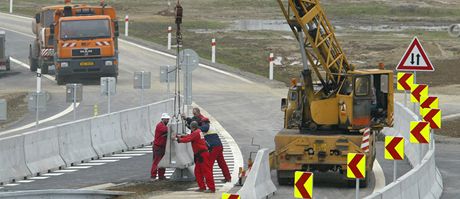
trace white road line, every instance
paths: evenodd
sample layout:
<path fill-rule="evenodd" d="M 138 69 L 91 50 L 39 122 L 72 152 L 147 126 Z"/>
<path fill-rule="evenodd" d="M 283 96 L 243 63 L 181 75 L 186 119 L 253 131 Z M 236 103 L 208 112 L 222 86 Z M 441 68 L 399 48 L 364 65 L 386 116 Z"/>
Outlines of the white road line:
<path fill-rule="evenodd" d="M 34 180 L 21 180 L 16 182 L 20 183 L 28 183 L 36 181 Z"/>
<path fill-rule="evenodd" d="M 0 29 L 2 29 L 13 32 L 19 34 L 20 34 L 27 37 L 34 38 L 35 38 L 33 35 L 21 32 L 7 28 L 0 26 Z"/>
<path fill-rule="evenodd" d="M 70 105 L 68 108 L 57 114 L 48 118 L 44 119 L 39 121 L 39 124 L 42 124 L 59 118 L 73 111 L 73 105 Z M 34 122 L 17 128 L 8 130 L 6 131 L 0 132 L 0 135 L 4 135 L 12 133 L 18 131 L 30 128 L 35 126 L 37 124 Z M 11 57 L 10 56 L 11 61 L 12 61 L 18 64 L 27 68 L 29 67 L 28 65 L 17 60 Z M 79 107 L 80 103 L 76 103 L 76 107 Z M 45 76 L 47 76 L 46 74 Z"/>
<path fill-rule="evenodd" d="M 15 183 L 12 183 L 4 185 L 6 187 L 11 187 L 20 185 Z"/>
<path fill-rule="evenodd" d="M 73 166 L 67 168 L 69 169 L 85 169 L 93 167 L 91 166 L 86 166 L 81 165 L 77 166 Z"/>
<path fill-rule="evenodd" d="M 125 157 L 140 156 L 144 155 L 146 154 L 141 154 L 137 153 L 133 154 L 127 153 L 124 153 L 120 154 L 115 154 L 110 157 Z"/>
<path fill-rule="evenodd" d="M 35 177 L 28 178 L 31 180 L 41 180 L 49 178 L 50 177 L 37 176 Z"/>
<path fill-rule="evenodd" d="M 92 163 L 107 163 L 116 162 L 120 160 L 118 159 L 114 160 L 116 159 L 101 159 L 99 160 L 93 160 L 89 162 Z"/>
<path fill-rule="evenodd" d="M 142 153 L 143 154 L 148 153 L 152 153 L 152 151 L 150 150 L 142 151 L 136 150 L 138 151 L 131 151 L 123 152 L 123 154 L 138 154 Z"/>
<path fill-rule="evenodd" d="M 82 163 L 84 164 L 79 164 L 79 166 L 98 166 L 106 164 L 107 163 Z"/>
<path fill-rule="evenodd" d="M 214 67 L 202 64 L 199 64 L 199 66 L 200 66 L 209 70 L 210 70 L 238 79 L 242 81 L 250 84 L 254 84 L 255 83 L 247 79 L 231 73 L 215 68 Z M 175 59 L 176 57 L 177 56 L 173 55 L 163 52 L 146 47 L 132 42 L 120 39 L 119 40 L 119 41 L 132 45 L 145 50 L 158 54 Z"/>
<path fill-rule="evenodd" d="M 65 174 L 63 173 L 48 173 L 44 174 L 41 175 L 45 176 L 59 176 Z"/>
<path fill-rule="evenodd" d="M 25 63 L 18 60 L 12 57 L 10 57 L 10 60 L 17 64 L 22 66 L 28 69 L 30 69 L 30 66 Z M 45 74 L 42 75 L 42 76 L 54 82 L 54 79 L 56 79 L 52 76 Z"/>
<path fill-rule="evenodd" d="M 374 188 L 373 193 L 379 191 L 384 187 L 385 187 L 385 176 L 383 170 L 381 166 L 377 160 L 376 158 L 373 165 L 373 170 L 375 178 L 375 184 Z"/>
<path fill-rule="evenodd" d="M 79 170 L 71 169 L 73 170 L 58 170 L 53 172 L 60 173 L 69 173 L 74 172 Z"/>
<path fill-rule="evenodd" d="M 116 157 L 110 156 L 112 157 L 104 157 L 100 159 L 105 160 L 116 160 L 125 159 L 129 159 L 133 157 Z"/>

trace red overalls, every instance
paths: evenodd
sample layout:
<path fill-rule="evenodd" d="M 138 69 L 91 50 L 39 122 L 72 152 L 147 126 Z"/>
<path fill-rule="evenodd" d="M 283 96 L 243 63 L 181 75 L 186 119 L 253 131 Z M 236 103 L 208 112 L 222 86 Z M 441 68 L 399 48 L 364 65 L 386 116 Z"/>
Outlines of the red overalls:
<path fill-rule="evenodd" d="M 159 179 L 165 179 L 165 168 L 158 168 L 158 164 L 159 164 L 165 153 L 165 150 L 167 138 L 168 128 L 163 122 L 159 122 L 156 127 L 155 132 L 154 143 L 152 149 L 153 147 L 153 161 L 151 169 L 151 178 L 156 178 L 157 174 L 157 170 L 158 171 Z"/>
<path fill-rule="evenodd" d="M 206 190 L 206 185 L 211 191 L 215 191 L 215 187 L 214 180 L 212 172 L 212 167 L 210 163 L 210 159 L 207 145 L 205 141 L 204 136 L 200 129 L 197 129 L 190 134 L 182 137 L 178 137 L 178 142 L 183 143 L 190 142 L 192 143 L 192 147 L 194 154 L 195 169 L 194 171 L 196 179 L 198 185 L 200 190 Z M 204 180 L 205 178 L 206 184 L 205 186 Z"/>

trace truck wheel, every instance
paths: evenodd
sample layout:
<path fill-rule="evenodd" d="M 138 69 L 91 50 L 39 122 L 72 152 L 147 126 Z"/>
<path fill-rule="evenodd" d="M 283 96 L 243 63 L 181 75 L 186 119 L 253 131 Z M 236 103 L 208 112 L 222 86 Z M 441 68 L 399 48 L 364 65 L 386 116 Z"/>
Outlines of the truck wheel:
<path fill-rule="evenodd" d="M 49 70 L 49 66 L 45 64 L 43 64 L 39 67 L 41 68 L 41 73 L 44 74 L 48 74 Z"/>
<path fill-rule="evenodd" d="M 56 80 L 58 85 L 64 85 L 65 84 L 64 77 L 60 76 L 61 75 L 56 74 Z"/>
<path fill-rule="evenodd" d="M 282 171 L 277 170 L 277 176 L 278 184 L 281 185 L 293 185 L 294 181 L 294 179 L 292 178 L 285 178 L 281 177 L 280 172 Z"/>
<path fill-rule="evenodd" d="M 29 59 L 30 71 L 35 72 L 37 69 L 38 65 L 38 61 L 37 59 L 33 57 L 32 49 L 32 45 L 30 45 L 29 48 Z"/>

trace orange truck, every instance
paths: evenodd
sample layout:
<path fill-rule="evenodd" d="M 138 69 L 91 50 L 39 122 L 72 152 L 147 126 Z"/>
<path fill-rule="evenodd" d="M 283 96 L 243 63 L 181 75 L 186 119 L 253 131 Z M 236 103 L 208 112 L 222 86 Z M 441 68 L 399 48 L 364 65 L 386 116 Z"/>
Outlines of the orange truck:
<path fill-rule="evenodd" d="M 55 77 L 58 84 L 61 85 L 72 80 L 74 83 L 78 79 L 84 79 L 104 77 L 118 77 L 118 40 L 119 32 L 115 9 L 102 2 L 101 5 L 94 6 L 81 4 L 75 5 L 67 4 L 54 10 L 53 23 L 49 24 L 49 36 L 48 41 L 51 41 L 53 50 L 52 63 L 55 67 Z"/>

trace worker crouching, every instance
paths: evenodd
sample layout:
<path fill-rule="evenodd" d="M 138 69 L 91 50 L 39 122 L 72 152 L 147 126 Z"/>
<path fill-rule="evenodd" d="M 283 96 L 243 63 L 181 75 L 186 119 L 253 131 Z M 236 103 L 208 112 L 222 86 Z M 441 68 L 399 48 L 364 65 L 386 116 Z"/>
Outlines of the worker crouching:
<path fill-rule="evenodd" d="M 194 171 L 196 180 L 199 187 L 200 188 L 196 191 L 210 193 L 215 193 L 215 187 L 214 180 L 212 172 L 212 166 L 210 163 L 210 156 L 206 142 L 204 136 L 199 127 L 197 122 L 194 121 L 190 123 L 191 134 L 183 136 L 176 135 L 175 140 L 179 143 L 184 143 L 191 142 L 194 155 L 195 169 Z M 206 191 L 206 185 L 209 188 Z"/>

